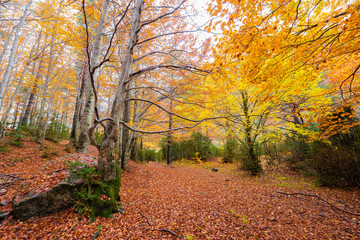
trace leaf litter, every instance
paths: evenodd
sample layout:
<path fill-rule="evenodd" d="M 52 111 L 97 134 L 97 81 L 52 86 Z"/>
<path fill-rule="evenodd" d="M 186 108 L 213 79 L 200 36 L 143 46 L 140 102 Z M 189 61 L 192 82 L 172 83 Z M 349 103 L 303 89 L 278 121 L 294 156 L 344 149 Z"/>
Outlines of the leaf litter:
<path fill-rule="evenodd" d="M 360 189 L 345 190 L 315 187 L 299 180 L 297 176 L 280 176 L 277 171 L 269 171 L 259 177 L 253 177 L 238 171 L 232 164 L 220 164 L 217 160 L 195 164 L 185 161 L 169 166 L 163 163 L 151 162 L 147 164 L 131 162 L 127 170 L 122 173 L 122 186 L 120 192 L 123 213 L 114 214 L 112 218 L 98 218 L 91 224 L 88 219 L 78 217 L 73 208 L 52 215 L 21 221 L 15 219 L 11 216 L 0 223 L 0 239 L 169 239 L 341 239 L 360 239 L 360 216 L 345 213 L 314 197 L 303 195 L 285 195 L 278 192 L 315 194 L 337 207 L 355 213 L 360 213 Z M 36 189 L 36 193 L 47 190 L 63 180 L 66 176 L 65 165 L 68 160 L 92 161 L 97 154 L 96 149 L 90 145 L 89 154 L 68 153 L 64 151 L 65 143 L 55 144 L 46 142 L 57 153 L 45 160 L 37 144 L 27 141 L 24 147 L 0 154 L 0 181 L 5 175 L 14 174 L 22 178 L 10 185 L 0 185 L 0 198 L 0 202 L 5 201 L 5 206 L 0 206 L 0 211 L 11 211 L 11 204 L 13 197 Z M 219 172 L 210 171 L 215 167 Z"/>

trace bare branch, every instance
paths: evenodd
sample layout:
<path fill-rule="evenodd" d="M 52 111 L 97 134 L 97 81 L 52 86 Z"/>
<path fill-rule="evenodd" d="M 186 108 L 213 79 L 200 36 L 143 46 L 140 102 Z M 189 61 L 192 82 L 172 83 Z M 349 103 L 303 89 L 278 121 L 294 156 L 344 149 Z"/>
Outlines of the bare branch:
<path fill-rule="evenodd" d="M 142 24 L 141 23 L 140 29 L 145 26 L 155 22 L 172 14 L 178 10 L 185 2 L 187 0 L 183 0 L 177 7 L 173 8 L 173 10 L 154 19 L 146 21 Z"/>
<path fill-rule="evenodd" d="M 346 81 L 350 79 L 350 87 L 349 85 L 350 93 L 350 97 L 352 93 L 352 84 L 354 80 L 355 76 L 357 72 L 360 68 L 360 63 L 355 70 L 354 70 L 352 74 L 351 74 L 343 81 L 342 82 L 340 85 L 341 96 L 344 101 L 346 102 L 346 100 L 344 98 L 343 86 Z"/>
<path fill-rule="evenodd" d="M 139 70 L 136 72 L 130 74 L 129 79 L 130 80 L 135 77 L 144 73 L 155 70 L 160 68 L 164 68 L 172 70 L 184 70 L 192 72 L 198 74 L 202 75 L 202 73 L 208 73 L 212 72 L 209 70 L 205 70 L 197 68 L 192 66 L 186 65 L 186 66 L 168 65 L 154 65 L 156 66 L 151 66 L 147 68 Z"/>
<path fill-rule="evenodd" d="M 285 38 L 286 40 L 287 38 L 291 32 L 294 26 L 299 14 L 299 9 L 301 2 L 301 0 L 299 0 L 296 10 L 296 15 L 294 20 L 290 28 L 286 37 Z"/>
<path fill-rule="evenodd" d="M 138 58 L 133 60 L 133 62 L 136 62 L 141 60 L 152 55 L 158 54 L 169 55 L 173 56 L 172 53 L 175 52 L 181 52 L 189 54 L 194 53 L 193 51 L 191 52 L 184 50 L 174 49 L 168 52 L 160 51 L 154 51 L 146 54 Z"/>
<path fill-rule="evenodd" d="M 150 100 L 138 98 L 131 98 L 127 99 L 124 99 L 123 102 L 130 101 L 140 101 L 149 103 L 172 115 L 184 120 L 192 122 L 198 122 L 198 123 L 202 122 L 206 120 L 210 120 L 222 118 L 226 118 L 224 117 L 219 117 L 209 118 L 205 118 L 201 120 L 196 120 L 187 118 L 173 112 L 168 110 L 162 106 Z"/>
<path fill-rule="evenodd" d="M 173 32 L 161 34 L 144 40 L 140 42 L 137 42 L 135 45 L 135 46 L 140 45 L 147 42 L 154 40 L 161 37 L 172 35 L 186 33 L 192 33 L 200 31 L 199 29 L 195 30 L 188 30 Z"/>

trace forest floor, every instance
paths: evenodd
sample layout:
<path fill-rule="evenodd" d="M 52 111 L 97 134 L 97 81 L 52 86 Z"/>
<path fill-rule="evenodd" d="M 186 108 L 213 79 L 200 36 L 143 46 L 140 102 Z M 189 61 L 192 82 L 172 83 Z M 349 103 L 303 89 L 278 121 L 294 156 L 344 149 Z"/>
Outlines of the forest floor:
<path fill-rule="evenodd" d="M 73 208 L 44 217 L 35 218 L 25 221 L 16 220 L 11 216 L 0 223 L 0 239 L 95 239 L 163 239 L 338 239 L 360 239 L 360 189 L 334 189 L 317 187 L 299 175 L 283 169 L 277 165 L 269 167 L 259 176 L 251 176 L 241 171 L 233 164 L 221 164 L 218 158 L 213 158 L 210 162 L 204 163 L 179 162 L 169 166 L 163 163 L 151 162 L 146 164 L 131 162 L 127 171 L 122 174 L 121 200 L 124 213 L 113 214 L 113 218 L 98 218 L 91 224 L 87 218 L 79 218 Z M 0 206 L 0 211 L 10 211 L 13 196 L 34 189 L 38 191 L 48 189 L 65 177 L 64 169 L 66 160 L 77 160 L 83 158 L 92 159 L 97 153 L 95 148 L 91 147 L 88 154 L 65 153 L 65 143 L 57 144 L 46 142 L 46 147 L 40 151 L 37 143 L 26 141 L 23 147 L 4 147 L 0 153 Z M 298 195 L 285 195 L 278 192 L 316 194 L 316 196 Z M 218 168 L 219 172 L 212 172 L 213 167 Z"/>

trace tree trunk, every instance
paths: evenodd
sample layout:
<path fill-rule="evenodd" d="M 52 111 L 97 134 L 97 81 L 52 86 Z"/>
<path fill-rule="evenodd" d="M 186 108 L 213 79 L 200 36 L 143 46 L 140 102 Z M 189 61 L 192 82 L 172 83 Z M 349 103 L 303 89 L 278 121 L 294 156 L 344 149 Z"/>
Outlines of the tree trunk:
<path fill-rule="evenodd" d="M 41 73 L 42 64 L 42 60 L 41 58 L 39 65 L 33 88 L 30 94 L 29 100 L 28 102 L 24 116 L 22 119 L 21 124 L 21 126 L 23 126 L 27 125 L 30 112 L 34 102 L 36 93 L 37 92 L 38 84 Z"/>
<path fill-rule="evenodd" d="M 142 9 L 144 2 L 143 0 L 135 0 L 135 5 L 133 10 L 133 14 L 132 18 L 131 23 L 132 28 L 126 51 L 124 58 L 122 62 L 123 63 L 120 76 L 119 83 L 116 94 L 113 104 L 111 114 L 112 121 L 108 121 L 105 131 L 105 135 L 102 142 L 99 150 L 98 165 L 99 169 L 104 170 L 104 181 L 112 181 L 118 178 L 118 171 L 117 173 L 118 166 L 115 165 L 115 161 L 113 153 L 115 142 L 119 128 L 119 123 L 122 116 L 123 108 L 123 100 L 126 96 L 125 91 L 126 87 L 132 67 L 133 57 L 132 58 L 134 47 L 138 40 L 138 32 L 140 25 L 141 15 Z"/>
<path fill-rule="evenodd" d="M 50 45 L 50 53 L 49 60 L 46 77 L 45 78 L 43 93 L 41 99 L 40 108 L 38 118 L 36 122 L 35 129 L 35 135 L 39 138 L 44 135 L 44 131 L 45 127 L 44 127 L 47 123 L 47 118 L 44 122 L 44 112 L 45 104 L 47 100 L 48 89 L 51 79 L 52 66 L 53 58 L 53 46 L 54 38 L 52 38 Z"/>
<path fill-rule="evenodd" d="M 12 37 L 13 34 L 16 29 L 16 27 L 13 27 L 13 28 L 10 33 L 6 41 L 3 46 L 3 49 L 0 55 L 0 63 L 1 65 L 4 58 L 7 51 L 8 46 L 11 41 Z"/>
<path fill-rule="evenodd" d="M 74 145 L 76 146 L 78 141 L 79 135 L 78 130 L 79 132 L 79 124 L 81 108 L 83 100 L 84 94 L 84 90 L 85 88 L 88 71 L 88 61 L 85 61 L 83 65 L 82 71 L 80 75 L 81 79 L 81 85 L 78 91 L 73 118 L 73 120 L 70 139 L 73 139 Z"/>
<path fill-rule="evenodd" d="M 34 0 L 29 0 L 29 1 L 25 8 L 23 15 L 20 20 L 16 29 L 14 39 L 13 45 L 11 49 L 7 67 L 6 68 L 2 81 L 0 83 L 0 106 L 2 106 L 3 98 L 5 97 L 4 95 L 4 91 L 10 77 L 10 74 L 14 64 L 15 54 L 17 50 L 18 46 L 20 31 L 24 24 L 30 7 L 33 1 Z"/>
<path fill-rule="evenodd" d="M 172 139 L 172 135 L 170 130 L 168 137 L 168 139 L 167 143 L 168 141 L 167 152 L 167 163 L 168 165 L 172 163 L 171 149 Z M 172 128 L 172 114 L 169 114 L 169 130 L 173 129 Z M 172 95 L 170 95 L 170 112 L 172 112 L 173 103 L 172 99 Z"/>
<path fill-rule="evenodd" d="M 121 169 L 126 170 L 129 159 L 129 155 L 127 154 L 129 150 L 131 140 L 130 135 L 130 130 L 127 128 L 123 128 L 122 131 L 121 140 L 122 144 L 121 161 Z M 123 120 L 125 123 L 129 123 L 130 121 L 130 102 L 128 101 L 127 100 L 124 104 L 123 116 Z M 128 90 L 125 94 L 125 98 L 127 99 L 130 98 L 130 93 Z"/>
<path fill-rule="evenodd" d="M 86 88 L 86 100 L 85 104 L 84 113 L 82 117 L 80 129 L 80 134 L 78 143 L 76 147 L 76 152 L 86 153 L 90 142 L 89 136 L 88 132 L 92 124 L 94 109 L 95 100 L 94 98 L 94 94 L 91 81 L 91 77 L 93 80 L 97 79 L 98 71 L 96 71 L 92 77 L 88 74 Z M 99 65 L 99 60 L 101 53 L 101 45 L 103 37 L 106 20 L 108 14 L 108 10 L 109 0 L 106 0 L 104 3 L 103 9 L 96 34 L 94 46 L 90 59 L 90 65 L 91 69 Z"/>
<path fill-rule="evenodd" d="M 2 120 L 1 128 L 1 135 L 0 139 L 2 139 L 5 135 L 6 129 L 6 125 L 7 119 L 9 115 L 16 97 L 18 93 L 26 72 L 26 70 L 29 65 L 27 64 L 24 68 L 23 70 L 20 78 L 17 85 L 12 97 L 11 100 L 8 105 L 5 113 Z M 15 121 L 16 123 L 16 120 Z"/>
<path fill-rule="evenodd" d="M 242 97 L 243 109 L 245 121 L 244 132 L 245 130 L 245 153 L 244 160 L 245 168 L 250 171 L 254 175 L 255 175 L 261 171 L 261 164 L 259 159 L 256 153 L 255 145 L 255 141 L 253 138 L 252 134 L 252 130 L 251 117 L 249 111 L 249 101 L 247 93 L 244 91 L 241 93 Z"/>
<path fill-rule="evenodd" d="M 16 126 L 17 118 L 17 117 L 19 110 L 20 101 L 19 101 L 16 106 L 16 108 L 14 112 L 14 120 L 12 128 L 14 130 Z"/>

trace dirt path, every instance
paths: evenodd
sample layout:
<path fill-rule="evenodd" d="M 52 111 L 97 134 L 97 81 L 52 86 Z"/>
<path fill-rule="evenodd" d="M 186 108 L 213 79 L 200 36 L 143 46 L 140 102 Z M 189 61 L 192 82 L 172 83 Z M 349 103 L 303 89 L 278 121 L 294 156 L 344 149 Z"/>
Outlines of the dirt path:
<path fill-rule="evenodd" d="M 92 239 L 99 231 L 99 239 L 176 239 L 182 237 L 186 239 L 360 239 L 360 217 L 342 212 L 321 201 L 317 198 L 305 196 L 288 196 L 277 193 L 277 190 L 288 192 L 301 192 L 318 194 L 335 205 L 353 212 L 360 212 L 360 199 L 359 190 L 351 191 L 301 187 L 290 182 L 287 186 L 283 181 L 270 181 L 263 177 L 253 177 L 235 174 L 232 168 L 213 163 L 194 166 L 177 164 L 173 166 L 152 162 L 145 164 L 131 162 L 128 170 L 123 173 L 121 193 L 121 198 L 125 214 L 114 214 L 113 218 L 98 218 L 93 224 L 84 218 L 79 220 L 73 208 L 57 214 L 41 218 L 32 219 L 22 222 L 15 220 L 11 217 L 0 224 L 0 239 Z M 210 171 L 214 164 L 219 168 L 219 172 Z M 32 164 L 46 164 L 39 161 Z"/>

